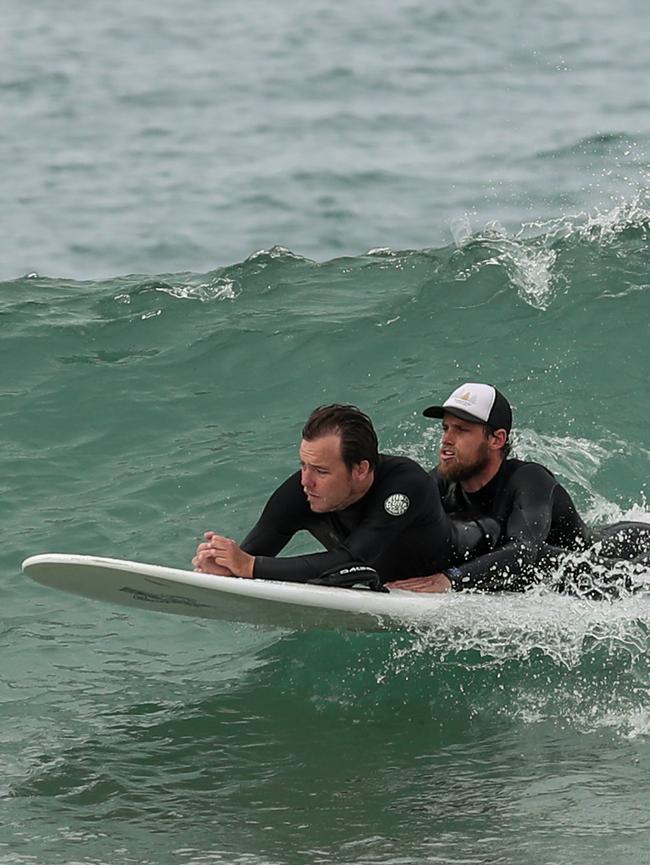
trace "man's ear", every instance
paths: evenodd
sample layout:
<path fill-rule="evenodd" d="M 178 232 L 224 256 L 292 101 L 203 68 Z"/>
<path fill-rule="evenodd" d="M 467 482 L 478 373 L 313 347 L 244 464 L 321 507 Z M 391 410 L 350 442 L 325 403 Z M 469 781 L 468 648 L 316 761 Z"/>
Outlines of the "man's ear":
<path fill-rule="evenodd" d="M 358 463 L 353 465 L 352 472 L 355 480 L 362 481 L 366 480 L 371 470 L 370 464 L 368 460 L 363 460 Z"/>
<path fill-rule="evenodd" d="M 502 449 L 507 441 L 508 435 L 507 431 L 504 429 L 497 429 L 490 435 L 489 440 L 489 447 L 493 449 Z"/>

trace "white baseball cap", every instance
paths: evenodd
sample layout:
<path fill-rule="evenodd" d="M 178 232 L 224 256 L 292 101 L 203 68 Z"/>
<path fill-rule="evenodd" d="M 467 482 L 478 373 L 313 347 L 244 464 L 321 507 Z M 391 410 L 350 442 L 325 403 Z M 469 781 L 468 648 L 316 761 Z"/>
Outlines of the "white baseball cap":
<path fill-rule="evenodd" d="M 512 410 L 507 400 L 494 386 L 480 383 L 465 383 L 452 393 L 442 406 L 431 406 L 423 411 L 423 416 L 441 418 L 446 412 L 470 422 L 487 424 L 493 429 L 505 429 L 509 434 L 512 424 Z"/>

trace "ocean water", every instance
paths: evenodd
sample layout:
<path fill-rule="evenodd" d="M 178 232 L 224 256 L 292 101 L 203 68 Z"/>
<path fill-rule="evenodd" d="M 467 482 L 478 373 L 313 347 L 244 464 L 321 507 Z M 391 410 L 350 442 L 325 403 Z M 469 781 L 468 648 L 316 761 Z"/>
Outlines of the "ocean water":
<path fill-rule="evenodd" d="M 27 555 L 49 551 L 91 553 L 187 567 L 203 530 L 243 536 L 275 485 L 296 467 L 300 428 L 315 404 L 354 401 L 374 418 L 383 448 L 434 466 L 439 431 L 420 411 L 465 380 L 491 380 L 507 393 L 514 407 L 517 455 L 542 461 L 557 474 L 593 525 L 627 517 L 648 522 L 650 233 L 647 5 L 636 0 L 537 4 L 382 2 L 264 4 L 40 2 L 7 1 L 2 18 L 0 165 L 3 181 L 0 284 L 3 545 L 0 551 L 0 865 L 161 865 L 347 863 L 478 865 L 635 865 L 650 861 L 650 603 L 646 592 L 615 602 L 569 601 L 540 588 L 526 598 L 451 598 L 435 627 L 410 633 L 290 633 L 115 608 L 47 590 L 24 579 L 19 564 Z M 302 537 L 290 549 L 313 549 Z"/>

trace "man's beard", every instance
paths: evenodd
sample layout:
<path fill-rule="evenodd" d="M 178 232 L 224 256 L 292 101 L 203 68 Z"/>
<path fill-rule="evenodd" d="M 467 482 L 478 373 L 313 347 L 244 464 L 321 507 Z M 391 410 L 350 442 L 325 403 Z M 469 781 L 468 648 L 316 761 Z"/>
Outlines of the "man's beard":
<path fill-rule="evenodd" d="M 471 462 L 461 461 L 457 459 L 439 462 L 437 469 L 439 474 L 445 479 L 451 482 L 468 480 L 481 473 L 489 465 L 489 451 L 486 441 L 480 448 L 476 459 Z"/>

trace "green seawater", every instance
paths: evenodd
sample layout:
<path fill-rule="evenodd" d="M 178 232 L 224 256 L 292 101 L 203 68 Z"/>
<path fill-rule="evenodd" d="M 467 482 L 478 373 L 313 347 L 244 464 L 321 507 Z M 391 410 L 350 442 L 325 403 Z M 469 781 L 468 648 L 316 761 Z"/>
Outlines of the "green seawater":
<path fill-rule="evenodd" d="M 397 634 L 284 633 L 114 608 L 30 584 L 19 572 L 23 556 L 44 551 L 95 553 L 187 567 L 202 531 L 214 527 L 240 538 L 276 484 L 296 467 L 299 431 L 308 411 L 317 403 L 350 399 L 374 416 L 383 448 L 434 465 L 439 431 L 420 412 L 462 380 L 493 380 L 508 393 L 515 409 L 518 453 L 549 463 L 593 523 L 625 517 L 647 520 L 647 329 L 650 226 L 640 205 L 602 226 L 563 224 L 529 239 L 488 232 L 449 247 L 314 262 L 278 248 L 208 273 L 161 274 L 88 282 L 31 277 L 2 284 L 4 544 L 2 549 L 1 834 L 0 862 L 462 862 L 599 863 L 644 861 L 650 824 L 644 802 L 649 764 L 650 610 L 645 593 L 626 600 L 566 607 L 566 600 L 542 591 L 521 606 L 479 604 L 471 616 L 446 615 L 428 632 Z M 298 539 L 293 549 L 313 549 L 309 539 Z"/>
<path fill-rule="evenodd" d="M 517 455 L 546 463 L 566 485 L 590 524 L 626 518 L 648 521 L 650 238 L 647 0 L 547 2 L 376 0 L 251 3 L 5 0 L 0 31 L 0 371 L 2 544 L 0 548 L 0 865 L 638 865 L 650 862 L 650 608 L 647 591 L 613 602 L 567 601 L 541 588 L 525 598 L 451 598 L 433 628 L 411 633 L 290 633 L 116 608 L 48 590 L 23 577 L 20 561 L 40 551 L 88 553 L 187 567 L 205 529 L 242 537 L 277 484 L 296 468 L 299 430 L 315 404 L 354 401 L 374 418 L 383 449 L 435 465 L 439 431 L 420 411 L 468 379 L 494 382 L 514 404 Z M 313 550 L 311 539 L 297 538 L 288 551 Z"/>

